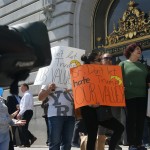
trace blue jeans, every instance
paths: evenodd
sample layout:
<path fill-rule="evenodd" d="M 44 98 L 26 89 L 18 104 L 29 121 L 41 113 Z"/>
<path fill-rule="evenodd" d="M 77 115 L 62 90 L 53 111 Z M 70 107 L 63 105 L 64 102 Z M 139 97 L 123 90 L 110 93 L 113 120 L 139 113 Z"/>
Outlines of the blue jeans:
<path fill-rule="evenodd" d="M 71 116 L 52 116 L 54 117 L 49 117 L 48 119 L 50 139 L 50 143 L 49 150 L 71 150 L 71 144 L 73 133 L 75 121 L 75 118 Z"/>
<path fill-rule="evenodd" d="M 8 150 L 9 148 L 9 144 L 10 138 L 9 131 L 7 131 L 7 132 L 3 134 L 1 132 L 0 135 L 0 150 Z M 2 139 L 3 139 L 3 140 L 2 141 Z"/>

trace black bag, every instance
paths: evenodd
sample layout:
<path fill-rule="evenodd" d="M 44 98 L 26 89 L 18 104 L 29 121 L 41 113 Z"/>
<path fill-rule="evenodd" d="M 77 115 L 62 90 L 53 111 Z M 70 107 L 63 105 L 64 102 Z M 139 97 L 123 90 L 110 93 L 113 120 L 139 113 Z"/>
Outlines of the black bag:
<path fill-rule="evenodd" d="M 103 121 L 111 119 L 113 117 L 112 113 L 111 108 L 110 106 L 101 106 L 97 108 L 96 109 L 97 117 L 98 121 Z"/>

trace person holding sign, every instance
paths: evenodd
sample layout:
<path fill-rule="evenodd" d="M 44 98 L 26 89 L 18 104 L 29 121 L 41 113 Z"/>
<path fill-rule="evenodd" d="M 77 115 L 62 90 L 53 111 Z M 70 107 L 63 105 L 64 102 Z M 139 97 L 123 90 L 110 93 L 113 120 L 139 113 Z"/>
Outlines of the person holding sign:
<path fill-rule="evenodd" d="M 99 107 L 103 107 L 107 109 L 107 111 L 110 111 L 111 112 L 110 115 L 110 117 L 106 118 L 105 117 L 105 113 L 100 115 L 100 116 L 104 116 L 102 120 L 100 120 L 100 125 L 113 131 L 113 133 L 110 140 L 109 145 L 109 150 L 121 149 L 122 148 L 117 145 L 118 142 L 121 138 L 121 136 L 124 130 L 124 126 L 112 115 L 114 114 L 111 114 L 112 112 L 112 108 L 109 106 L 101 106 Z M 101 64 L 104 65 L 112 65 L 112 59 L 113 59 L 111 54 L 107 53 L 104 53 L 101 57 Z"/>
<path fill-rule="evenodd" d="M 95 144 L 97 135 L 98 127 L 98 123 L 99 125 L 97 118 L 96 108 L 100 106 L 98 105 L 87 105 L 89 106 L 85 106 L 81 107 L 81 112 L 82 118 L 84 122 L 86 129 L 88 137 L 86 149 L 89 150 L 95 150 Z M 101 64 L 100 55 L 97 53 L 93 52 L 88 55 L 89 56 L 83 55 L 81 58 L 81 59 L 84 63 L 85 64 L 95 64 L 99 65 Z"/>
<path fill-rule="evenodd" d="M 87 131 L 88 136 L 87 147 L 86 149 L 89 150 L 95 150 L 95 145 L 97 134 L 98 129 L 98 125 L 101 125 L 112 130 L 113 130 L 114 133 L 113 133 L 109 146 L 109 150 L 115 150 L 118 140 L 119 140 L 124 129 L 123 125 L 112 116 L 111 111 L 111 107 L 105 107 L 98 105 L 87 105 L 89 106 L 85 106 L 81 107 L 81 112 L 83 120 L 84 120 Z M 95 64 L 99 65 L 101 64 L 101 60 L 102 58 L 102 62 L 104 65 L 103 61 L 104 59 L 106 60 L 107 58 L 108 62 L 111 62 L 109 65 L 113 62 L 112 61 L 112 57 L 108 56 L 110 57 L 104 58 L 106 54 L 104 54 L 101 59 L 99 53 L 94 53 L 94 52 L 90 54 L 89 53 L 88 57 L 84 56 L 82 56 L 81 60 L 84 61 L 85 64 Z M 99 114 L 99 109 L 101 114 Z M 107 115 L 105 112 L 107 112 L 108 111 Z M 92 121 L 92 125 L 91 123 Z"/>
<path fill-rule="evenodd" d="M 119 64 L 122 68 L 125 90 L 126 108 L 127 112 L 126 121 L 127 139 L 129 146 L 129 150 L 146 150 L 146 149 L 142 144 L 142 138 L 144 127 L 144 121 L 146 116 L 147 100 L 147 83 L 150 83 L 148 80 L 147 82 L 148 71 L 145 65 L 140 62 L 139 61 L 140 58 L 142 53 L 140 45 L 136 43 L 135 43 L 128 45 L 124 52 L 124 54 L 127 59 Z"/>
<path fill-rule="evenodd" d="M 44 101 L 48 96 L 49 101 L 48 102 L 48 115 L 49 133 L 50 142 L 49 146 L 49 150 L 59 150 L 61 146 L 61 150 L 71 150 L 71 144 L 73 133 L 75 121 L 74 113 L 74 109 L 73 102 L 70 96 L 70 94 L 68 94 L 69 90 L 62 88 L 57 87 L 56 85 L 52 83 L 52 84 L 42 86 L 40 91 L 38 97 L 39 100 Z"/>

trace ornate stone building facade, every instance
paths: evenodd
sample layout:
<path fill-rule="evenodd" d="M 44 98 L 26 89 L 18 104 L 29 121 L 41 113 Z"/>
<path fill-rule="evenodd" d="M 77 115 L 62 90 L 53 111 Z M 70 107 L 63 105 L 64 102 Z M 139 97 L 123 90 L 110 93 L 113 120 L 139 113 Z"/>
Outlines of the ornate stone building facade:
<path fill-rule="evenodd" d="M 48 31 L 51 47 L 56 46 L 67 46 L 85 49 L 87 53 L 92 51 L 92 49 L 99 49 L 100 47 L 104 47 L 106 51 L 109 51 L 115 55 L 116 55 L 116 60 L 120 60 L 123 59 L 122 54 L 123 49 L 128 43 L 138 41 L 142 43 L 144 47 L 145 52 L 143 56 L 146 62 L 150 65 L 150 55 L 148 50 L 150 46 L 149 37 L 150 32 L 149 28 L 150 24 L 149 17 L 150 19 L 148 5 L 149 7 L 150 2 L 146 0 L 125 0 L 121 1 L 117 0 L 0 0 L 0 24 L 3 25 L 13 26 L 13 25 L 22 23 L 27 22 L 42 21 L 46 24 Z M 37 95 L 40 89 L 40 86 L 34 86 L 33 84 L 37 71 L 33 71 L 35 72 L 31 72 L 29 78 L 25 81 L 30 85 L 30 89 L 34 96 L 35 101 L 34 116 L 31 123 L 30 128 L 33 132 L 39 138 L 35 144 L 41 144 L 45 143 L 46 135 L 45 123 L 42 117 L 43 111 L 40 106 L 42 104 L 37 99 Z M 4 97 L 6 98 L 9 93 L 9 89 L 5 87 Z M 138 3 L 139 5 L 135 4 Z"/>

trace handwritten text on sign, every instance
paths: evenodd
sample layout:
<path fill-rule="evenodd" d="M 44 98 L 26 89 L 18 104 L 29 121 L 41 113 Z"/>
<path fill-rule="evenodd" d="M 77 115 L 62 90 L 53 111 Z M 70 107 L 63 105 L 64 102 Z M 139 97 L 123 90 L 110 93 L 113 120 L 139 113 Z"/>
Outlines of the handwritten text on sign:
<path fill-rule="evenodd" d="M 75 108 L 88 105 L 97 104 L 109 106 L 125 106 L 124 89 L 122 78 L 121 67 L 119 66 L 113 66 L 97 65 L 91 64 L 89 65 L 84 65 L 74 68 L 70 68 L 72 86 L 73 90 L 73 94 L 75 103 Z"/>
<path fill-rule="evenodd" d="M 51 49 L 52 57 L 52 61 L 50 65 L 51 66 L 43 67 L 45 68 L 40 68 L 36 77 L 34 84 L 37 85 L 42 85 L 51 83 L 55 83 L 58 87 L 71 88 L 70 73 L 70 68 L 78 66 L 82 64 L 81 57 L 84 53 L 85 55 L 85 50 L 83 50 L 71 47 L 60 46 L 56 46 Z"/>

